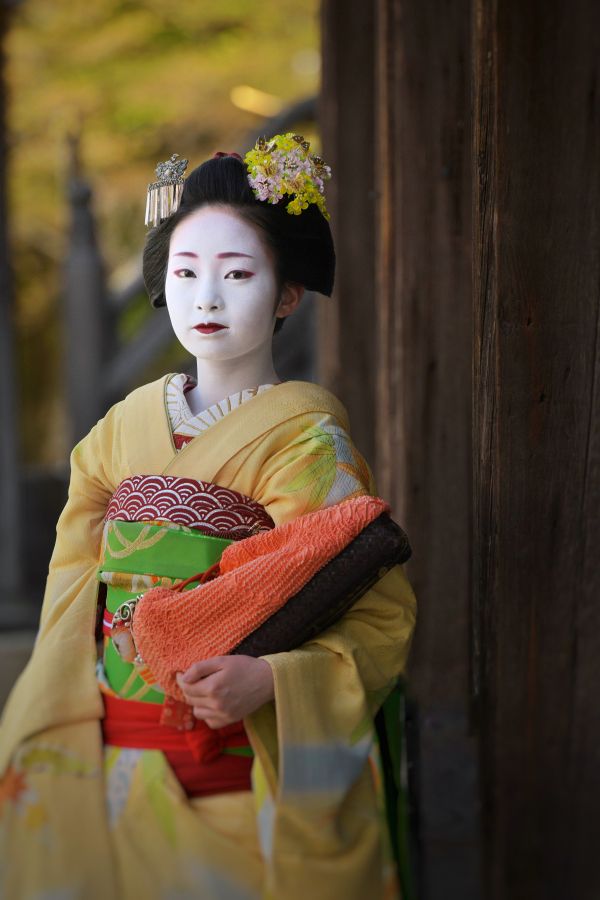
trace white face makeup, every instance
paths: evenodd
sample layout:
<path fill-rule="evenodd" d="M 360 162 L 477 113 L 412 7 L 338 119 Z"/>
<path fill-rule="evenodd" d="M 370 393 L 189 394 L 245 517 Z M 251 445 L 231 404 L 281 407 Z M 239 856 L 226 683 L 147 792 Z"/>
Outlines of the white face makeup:
<path fill-rule="evenodd" d="M 269 251 L 262 242 L 256 229 L 226 208 L 206 206 L 189 215 L 176 227 L 171 238 L 165 289 L 166 302 L 173 329 L 181 344 L 198 359 L 221 361 L 247 357 L 264 352 L 265 345 L 270 348 L 275 320 L 276 282 L 274 262 Z M 209 333 L 201 333 L 194 327 L 204 323 L 218 323 L 226 327 Z"/>

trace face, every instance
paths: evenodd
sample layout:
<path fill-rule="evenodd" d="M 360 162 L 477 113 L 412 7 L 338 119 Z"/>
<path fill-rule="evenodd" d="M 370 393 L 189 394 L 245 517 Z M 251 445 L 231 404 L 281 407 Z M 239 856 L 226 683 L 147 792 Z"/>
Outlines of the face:
<path fill-rule="evenodd" d="M 165 292 L 167 306 L 174 332 L 182 345 L 198 359 L 231 360 L 260 351 L 267 343 L 270 347 L 275 322 L 277 285 L 274 261 L 271 253 L 260 238 L 258 230 L 226 208 L 206 206 L 192 213 L 178 224 L 171 237 Z M 211 331 L 197 329 L 199 325 L 216 323 L 224 327 Z M 288 313 L 278 308 L 277 313 Z"/>

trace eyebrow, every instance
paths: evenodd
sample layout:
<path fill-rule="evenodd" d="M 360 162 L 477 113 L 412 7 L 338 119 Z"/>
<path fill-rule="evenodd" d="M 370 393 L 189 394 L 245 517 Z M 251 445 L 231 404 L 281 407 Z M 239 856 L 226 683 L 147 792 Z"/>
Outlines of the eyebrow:
<path fill-rule="evenodd" d="M 251 255 L 239 252 L 234 251 L 224 252 L 215 255 L 215 258 L 223 258 L 240 257 L 255 258 L 251 256 Z M 173 254 L 175 256 L 183 256 L 197 258 L 197 254 L 189 251 L 184 251 Z"/>

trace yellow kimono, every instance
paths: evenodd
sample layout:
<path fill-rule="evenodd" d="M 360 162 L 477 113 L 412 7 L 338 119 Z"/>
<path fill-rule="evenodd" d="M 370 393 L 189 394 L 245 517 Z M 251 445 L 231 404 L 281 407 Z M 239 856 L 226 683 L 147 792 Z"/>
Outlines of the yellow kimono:
<path fill-rule="evenodd" d="M 116 900 L 204 898 L 208 900 L 264 900 L 398 898 L 399 892 L 387 846 L 372 718 L 406 663 L 415 622 L 416 600 L 402 566 L 395 566 L 333 627 L 294 651 L 265 656 L 274 673 L 275 699 L 243 721 L 255 754 L 251 790 L 188 799 L 161 750 L 130 750 L 103 745 L 100 720 L 104 709 L 95 674 L 97 655 L 94 629 L 99 583 L 96 577 L 105 512 L 110 497 L 122 480 L 138 473 L 191 477 L 229 487 L 261 503 L 277 524 L 354 495 L 376 492 L 369 468 L 349 438 L 346 410 L 328 390 L 305 382 L 285 382 L 260 393 L 212 425 L 176 453 L 164 400 L 170 374 L 137 389 L 111 408 L 72 452 L 68 501 L 60 516 L 33 655 L 10 695 L 0 723 L 0 897 L 6 900 L 61 898 Z"/>

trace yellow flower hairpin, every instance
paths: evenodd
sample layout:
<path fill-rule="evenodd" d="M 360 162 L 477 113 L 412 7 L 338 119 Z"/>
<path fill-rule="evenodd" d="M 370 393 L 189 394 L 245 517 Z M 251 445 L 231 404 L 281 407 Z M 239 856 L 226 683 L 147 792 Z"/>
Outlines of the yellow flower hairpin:
<path fill-rule="evenodd" d="M 311 203 L 315 203 L 325 218 L 330 220 L 330 216 L 326 209 L 324 195 L 324 181 L 331 177 L 331 170 L 320 157 L 309 153 L 310 145 L 302 135 L 287 133 L 276 135 L 269 139 L 262 137 L 258 139 L 254 148 L 246 153 L 244 159 L 248 169 L 248 179 L 257 199 L 275 204 L 287 194 L 294 197 L 286 205 L 286 211 L 290 214 L 298 215 Z"/>

